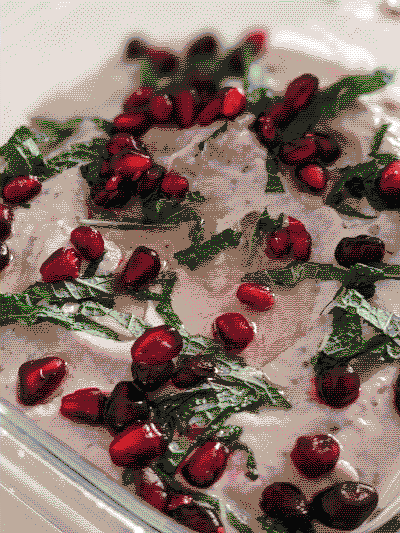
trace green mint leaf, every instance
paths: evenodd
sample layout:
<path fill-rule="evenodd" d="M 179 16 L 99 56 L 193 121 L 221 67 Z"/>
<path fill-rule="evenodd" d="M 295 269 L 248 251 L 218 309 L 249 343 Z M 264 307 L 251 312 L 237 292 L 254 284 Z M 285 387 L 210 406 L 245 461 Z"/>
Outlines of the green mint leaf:
<path fill-rule="evenodd" d="M 73 118 L 63 123 L 52 120 L 39 118 L 35 120 L 36 125 L 44 132 L 50 141 L 54 144 L 60 143 L 75 133 L 80 124 L 82 123 L 83 119 L 79 118 Z"/>
<path fill-rule="evenodd" d="M 342 204 L 335 207 L 336 211 L 347 216 L 352 217 L 356 217 L 364 219 L 372 219 L 377 218 L 377 215 L 371 216 L 373 215 L 367 215 L 357 210 L 348 204 Z"/>
<path fill-rule="evenodd" d="M 220 513 L 220 503 L 218 499 L 207 494 L 198 492 L 200 493 L 197 493 L 193 494 L 193 499 L 200 502 L 205 503 L 211 506 L 216 513 Z"/>
<path fill-rule="evenodd" d="M 186 265 L 190 270 L 194 270 L 203 263 L 211 260 L 222 251 L 230 247 L 236 247 L 239 245 L 242 234 L 241 232 L 235 232 L 229 228 L 216 235 L 214 235 L 208 240 L 200 244 L 194 244 L 188 248 L 180 251 L 174 254 L 174 258 L 182 265 Z"/>
<path fill-rule="evenodd" d="M 140 77 L 139 86 L 155 87 L 157 83 L 157 74 L 153 62 L 147 59 L 142 59 L 140 62 L 140 71 L 139 75 Z"/>
<path fill-rule="evenodd" d="M 206 199 L 204 196 L 203 197 L 199 191 L 195 191 L 193 192 L 189 191 L 186 195 L 185 201 L 203 203 L 207 200 Z"/>
<path fill-rule="evenodd" d="M 257 520 L 260 524 L 262 529 L 266 531 L 268 532 L 266 533 L 291 533 L 291 530 L 290 530 L 278 521 L 270 518 L 262 516 L 262 517 L 257 518 Z"/>
<path fill-rule="evenodd" d="M 91 120 L 97 125 L 99 129 L 103 131 L 108 135 L 110 135 L 112 130 L 114 126 L 113 122 L 111 122 L 105 119 L 99 118 L 95 118 Z"/>
<path fill-rule="evenodd" d="M 363 340 L 362 336 L 361 317 L 357 315 L 351 315 L 338 308 L 335 308 L 331 311 L 334 317 L 333 322 L 333 332 L 326 341 L 320 348 L 326 355 L 340 359 L 347 359 L 359 351 Z"/>
<path fill-rule="evenodd" d="M 227 512 L 226 515 L 228 522 L 240 533 L 252 533 L 252 529 L 246 524 L 241 521 L 231 512 Z"/>
<path fill-rule="evenodd" d="M 271 160 L 267 160 L 266 164 L 266 168 L 268 177 L 267 185 L 265 191 L 267 193 L 284 193 L 285 191 L 280 178 L 277 174 L 278 170 L 278 166 L 277 161 Z"/>
<path fill-rule="evenodd" d="M 251 93 L 247 95 L 246 110 L 253 114 L 257 116 L 257 117 L 269 107 L 273 101 L 272 97 L 272 93 L 271 89 L 267 88 L 257 88 Z"/>
<path fill-rule="evenodd" d="M 382 165 L 386 166 L 391 163 L 399 160 L 398 156 L 393 155 L 388 153 L 384 153 L 382 154 L 375 154 L 374 157 L 377 162 Z"/>
<path fill-rule="evenodd" d="M 353 176 L 360 176 L 365 183 L 369 180 L 373 179 L 377 172 L 378 168 L 376 161 L 373 160 L 368 162 L 358 164 L 354 166 L 348 166 L 344 168 L 339 170 L 341 176 L 328 195 L 325 202 L 326 205 L 336 208 L 337 204 L 335 201 L 335 196 L 344 189 L 346 182 L 350 180 Z"/>
<path fill-rule="evenodd" d="M 369 156 L 374 157 L 376 156 L 379 149 L 382 143 L 384 137 L 386 133 L 389 126 L 389 124 L 385 124 L 380 127 L 378 131 L 375 135 L 372 142 L 371 146 L 371 150 Z"/>
<path fill-rule="evenodd" d="M 257 249 L 261 244 L 263 239 L 265 236 L 282 227 L 283 221 L 285 216 L 282 212 L 277 219 L 272 218 L 268 213 L 267 208 L 265 208 L 263 212 L 260 216 L 255 226 L 250 242 L 248 264 L 251 262 Z"/>
<path fill-rule="evenodd" d="M 205 140 L 200 142 L 197 146 L 197 151 L 194 157 L 196 157 L 202 153 L 204 149 L 207 142 L 218 137 L 222 132 L 223 134 L 226 130 L 227 132 L 228 125 L 228 121 L 226 121 L 225 123 L 216 130 L 208 137 Z"/>

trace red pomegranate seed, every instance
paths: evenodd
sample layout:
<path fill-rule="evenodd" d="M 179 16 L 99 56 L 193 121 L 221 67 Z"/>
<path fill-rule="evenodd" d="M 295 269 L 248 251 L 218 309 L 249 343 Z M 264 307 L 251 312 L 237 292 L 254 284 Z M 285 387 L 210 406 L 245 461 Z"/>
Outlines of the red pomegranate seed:
<path fill-rule="evenodd" d="M 140 87 L 130 95 L 125 102 L 123 107 L 125 112 L 129 112 L 134 111 L 134 108 L 140 106 L 148 104 L 150 100 L 154 93 L 154 89 L 151 87 Z"/>
<path fill-rule="evenodd" d="M 210 36 L 203 36 L 194 43 L 190 47 L 187 53 L 187 57 L 193 57 L 197 55 L 209 55 L 215 52 L 218 47 L 218 43 L 214 37 Z"/>
<path fill-rule="evenodd" d="M 337 143 L 331 138 L 327 135 L 318 133 L 314 135 L 317 146 L 318 152 L 318 156 L 324 164 L 329 165 L 333 164 L 341 155 L 341 151 Z"/>
<path fill-rule="evenodd" d="M 104 252 L 104 241 L 100 232 L 90 227 L 81 226 L 72 230 L 70 238 L 71 242 L 84 258 L 90 261 L 100 258 Z"/>
<path fill-rule="evenodd" d="M 146 392 L 151 392 L 156 390 L 169 381 L 173 374 L 175 369 L 175 366 L 172 361 L 162 364 L 155 364 L 151 363 L 151 365 L 147 364 L 138 363 L 134 361 L 131 366 L 131 372 L 136 386 L 142 391 Z"/>
<path fill-rule="evenodd" d="M 200 354 L 197 355 L 184 360 L 178 367 L 175 373 L 172 377 L 171 380 L 176 387 L 182 389 L 193 387 L 201 383 L 206 381 L 207 378 L 212 378 L 216 373 L 216 368 L 212 362 Z"/>
<path fill-rule="evenodd" d="M 283 144 L 280 149 L 279 153 L 279 157 L 283 163 L 292 166 L 300 165 L 304 163 L 311 163 L 315 161 L 317 157 L 317 148 L 315 140 L 313 137 L 305 137 Z"/>
<path fill-rule="evenodd" d="M 378 505 L 378 494 L 375 488 L 366 484 L 352 481 L 348 481 L 333 485 L 316 496 L 313 501 L 312 506 L 314 517 L 323 524 L 332 528 L 348 531 L 358 528 L 371 515 Z"/>
<path fill-rule="evenodd" d="M 245 44 L 249 44 L 255 57 L 259 55 L 265 50 L 266 38 L 265 33 L 261 30 L 257 30 L 247 36 L 244 42 Z"/>
<path fill-rule="evenodd" d="M 160 184 L 163 178 L 164 174 L 164 169 L 159 166 L 154 166 L 147 170 L 141 178 L 138 185 L 138 193 L 142 198 L 146 196 L 151 192 L 155 190 Z"/>
<path fill-rule="evenodd" d="M 161 268 L 160 258 L 156 251 L 143 246 L 140 246 L 134 250 L 121 277 L 122 284 L 130 287 L 134 290 L 138 290 L 146 284 L 155 279 L 159 273 Z"/>
<path fill-rule="evenodd" d="M 111 443 L 109 449 L 110 456 L 113 463 L 118 466 L 136 469 L 145 468 L 156 458 L 162 456 L 166 452 L 168 442 L 164 437 L 160 428 L 155 423 L 147 423 L 142 425 L 136 425 L 128 427 L 121 433 L 117 435 Z"/>
<path fill-rule="evenodd" d="M 104 411 L 104 423 L 116 433 L 120 432 L 127 427 L 136 423 L 145 423 L 149 417 L 150 413 L 146 400 L 145 394 L 134 386 L 133 382 L 127 381 L 120 381 L 114 388 L 106 403 Z"/>
<path fill-rule="evenodd" d="M 378 181 L 378 187 L 381 192 L 386 195 L 390 195 L 399 196 L 400 192 L 400 161 L 394 161 L 386 166 L 383 170 L 380 177 Z"/>
<path fill-rule="evenodd" d="M 334 469 L 340 454 L 340 447 L 336 440 L 326 434 L 309 436 L 302 436 L 298 438 L 294 447 L 290 455 L 294 464 L 301 473 L 309 479 L 313 479 L 329 473 Z"/>
<path fill-rule="evenodd" d="M 207 104 L 205 108 L 201 111 L 197 118 L 197 121 L 200 125 L 205 126 L 209 125 L 222 115 L 222 99 L 221 95 L 217 95 L 211 102 Z"/>
<path fill-rule="evenodd" d="M 168 122 L 172 115 L 173 111 L 173 106 L 171 98 L 166 94 L 159 94 L 153 96 L 150 101 L 149 108 L 151 114 L 155 122 Z"/>
<path fill-rule="evenodd" d="M 326 185 L 327 179 L 326 171 L 322 167 L 317 164 L 310 164 L 302 165 L 296 169 L 296 175 L 299 180 L 307 185 L 311 189 L 315 191 L 319 191 L 323 189 Z"/>
<path fill-rule="evenodd" d="M 176 493 L 172 495 L 167 510 L 168 514 L 176 521 L 181 524 L 199 533 L 226 533 L 219 518 L 212 507 L 207 503 L 202 501 L 194 502 L 191 496 Z"/>
<path fill-rule="evenodd" d="M 197 112 L 197 107 L 196 94 L 194 90 L 183 90 L 178 92 L 174 98 L 174 108 L 178 123 L 181 127 L 186 128 L 190 127 L 193 123 Z"/>
<path fill-rule="evenodd" d="M 105 176 L 109 175 L 111 170 L 110 167 L 110 162 L 109 160 L 105 160 L 102 164 L 100 170 L 100 175 Z"/>
<path fill-rule="evenodd" d="M 166 51 L 148 48 L 146 52 L 148 56 L 158 68 L 160 72 L 167 73 L 174 71 L 178 65 L 178 58 L 171 53 Z"/>
<path fill-rule="evenodd" d="M 93 202 L 97 205 L 101 206 L 106 209 L 110 209 L 123 206 L 129 201 L 132 196 L 132 191 L 127 188 L 128 187 L 124 187 L 113 191 L 99 190 L 96 189 L 92 194 Z"/>
<path fill-rule="evenodd" d="M 25 362 L 19 367 L 18 374 L 19 381 L 17 391 L 18 401 L 22 404 L 28 406 L 35 405 L 42 402 L 51 396 L 54 391 L 58 388 L 66 375 L 67 370 L 65 361 L 58 357 L 50 356 L 39 359 Z"/>
<path fill-rule="evenodd" d="M 4 204 L 0 204 L 0 242 L 2 242 L 9 238 L 11 234 L 12 223 L 13 217 L 13 213 L 10 207 Z"/>
<path fill-rule="evenodd" d="M 12 258 L 8 247 L 5 243 L 1 243 L 3 244 L 0 244 L 0 271 L 2 271 L 9 265 Z"/>
<path fill-rule="evenodd" d="M 189 183 L 187 179 L 176 172 L 172 170 L 166 173 L 161 183 L 161 191 L 169 198 L 173 198 L 178 201 L 182 201 L 185 197 L 189 189 Z"/>
<path fill-rule="evenodd" d="M 10 204 L 22 204 L 31 200 L 42 191 L 42 185 L 36 177 L 28 176 L 19 176 L 14 178 L 3 187 L 2 196 L 5 201 Z"/>
<path fill-rule="evenodd" d="M 271 259 L 275 259 L 280 258 L 289 253 L 291 242 L 290 242 L 288 230 L 285 228 L 281 228 L 272 232 L 267 241 L 267 247 L 265 251 L 266 256 Z"/>
<path fill-rule="evenodd" d="M 223 115 L 228 118 L 233 118 L 237 116 L 244 110 L 246 103 L 246 97 L 243 89 L 236 87 L 227 89 L 223 94 L 222 101 L 222 106 L 221 110 Z"/>
<path fill-rule="evenodd" d="M 63 397 L 61 401 L 60 413 L 65 417 L 77 423 L 83 423 L 93 425 L 98 425 L 103 423 L 104 408 L 107 398 L 107 396 L 97 388 L 87 388 L 85 389 L 80 389 Z"/>
<path fill-rule="evenodd" d="M 367 265 L 372 265 L 381 262 L 385 253 L 385 244 L 381 239 L 367 235 L 359 235 L 355 237 L 347 237 L 342 239 L 338 244 L 335 250 L 335 258 L 339 265 L 349 268 L 357 263 L 361 263 Z"/>
<path fill-rule="evenodd" d="M 154 327 L 149 329 L 136 340 L 132 346 L 131 351 L 132 358 L 135 363 L 149 366 L 160 365 L 164 364 L 170 361 L 179 354 L 182 348 L 183 344 L 182 338 L 175 328 L 165 325 Z"/>
<path fill-rule="evenodd" d="M 169 495 L 168 487 L 165 484 L 155 473 L 151 468 L 146 468 L 140 471 L 138 479 L 136 483 L 136 489 L 139 496 L 148 503 L 162 512 L 166 511 Z"/>
<path fill-rule="evenodd" d="M 46 259 L 40 268 L 40 274 L 41 272 L 43 282 L 53 283 L 79 277 L 79 272 L 81 265 L 81 258 L 77 251 L 71 248 L 59 248 Z"/>
<path fill-rule="evenodd" d="M 298 526 L 303 525 L 310 519 L 309 508 L 304 495 L 300 489 L 291 483 L 283 482 L 276 482 L 264 488 L 260 501 L 260 508 L 267 517 L 277 519 L 286 522 L 295 519 Z"/>
<path fill-rule="evenodd" d="M 345 367 L 341 366 L 340 367 L 336 367 L 318 375 L 315 379 L 316 388 L 319 396 L 324 403 L 334 408 L 344 408 L 356 401 L 359 396 L 360 382 L 360 378 L 359 374 Z"/>
<path fill-rule="evenodd" d="M 110 191 L 115 191 L 119 189 L 123 181 L 123 179 L 121 175 L 117 174 L 108 179 L 105 185 L 105 191 L 112 192 Z"/>
<path fill-rule="evenodd" d="M 319 81 L 317 77 L 311 74 L 303 74 L 291 82 L 288 86 L 286 90 L 283 103 L 286 109 L 296 112 L 307 107 L 311 101 L 317 90 Z"/>
<path fill-rule="evenodd" d="M 254 338 L 254 332 L 245 317 L 239 313 L 226 313 L 219 316 L 215 321 L 213 327 L 213 334 L 216 339 L 220 339 L 228 350 L 236 350 L 243 351 Z"/>
<path fill-rule="evenodd" d="M 208 441 L 194 452 L 190 459 L 183 467 L 181 471 L 184 478 L 192 485 L 199 488 L 208 488 L 216 482 L 221 476 L 225 470 L 229 454 L 229 450 L 222 443 L 214 441 Z"/>
<path fill-rule="evenodd" d="M 237 289 L 237 297 L 241 303 L 246 305 L 250 308 L 257 311 L 264 311 L 268 310 L 272 308 L 275 302 L 274 295 L 269 289 L 269 288 L 257 283 L 244 283 Z"/>
<path fill-rule="evenodd" d="M 298 236 L 293 240 L 291 248 L 291 252 L 294 259 L 304 261 L 309 261 L 311 254 L 311 250 L 312 240 L 310 235 L 307 232 L 305 236 Z"/>
<path fill-rule="evenodd" d="M 297 237 L 303 237 L 307 235 L 308 233 L 303 223 L 297 219 L 293 218 L 295 217 L 288 216 L 288 224 L 287 229 L 290 240 L 293 242 L 295 241 Z"/>
<path fill-rule="evenodd" d="M 133 134 L 139 134 L 144 132 L 148 128 L 150 124 L 148 118 L 146 114 L 141 112 L 135 113 L 124 113 L 117 116 L 113 121 L 114 125 L 119 131 L 123 132 L 127 132 Z"/>
<path fill-rule="evenodd" d="M 118 155 L 113 158 L 111 162 L 111 168 L 115 173 L 133 180 L 135 176 L 137 181 L 141 174 L 152 167 L 152 162 L 149 156 L 137 153 L 126 153 L 128 154 Z"/>

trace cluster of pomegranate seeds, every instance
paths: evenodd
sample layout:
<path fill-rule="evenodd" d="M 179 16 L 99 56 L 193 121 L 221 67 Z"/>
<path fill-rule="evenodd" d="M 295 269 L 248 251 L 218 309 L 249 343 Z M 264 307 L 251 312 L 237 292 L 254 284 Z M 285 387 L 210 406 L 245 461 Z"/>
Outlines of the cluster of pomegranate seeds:
<path fill-rule="evenodd" d="M 65 361 L 58 357 L 50 356 L 39 359 L 25 362 L 19 367 L 18 374 L 19 382 L 18 380 L 17 398 L 20 403 L 27 406 L 32 406 L 42 402 L 50 397 L 62 382 L 66 375 L 67 369 Z"/>
<path fill-rule="evenodd" d="M 378 503 L 378 495 L 376 489 L 366 484 L 357 482 L 348 481 L 337 484 L 318 494 L 314 499 L 312 503 L 312 515 L 323 524 L 332 528 L 350 531 L 360 526 L 373 512 L 376 508 Z"/>
<path fill-rule="evenodd" d="M 217 317 L 213 325 L 213 332 L 214 338 L 221 341 L 226 349 L 238 353 L 242 352 L 254 338 L 254 331 L 244 316 L 239 313 L 226 313 Z"/>
<path fill-rule="evenodd" d="M 382 261 L 385 253 L 385 244 L 381 239 L 367 235 L 359 235 L 355 237 L 346 237 L 341 240 L 336 247 L 334 255 L 336 260 L 339 265 L 349 268 L 357 263 L 361 263 L 367 265 L 373 265 Z"/>
<path fill-rule="evenodd" d="M 183 477 L 192 485 L 198 488 L 208 488 L 216 482 L 222 475 L 225 470 L 228 458 L 230 454 L 228 448 L 218 441 L 208 441 L 199 448 L 193 454 L 180 470 Z"/>
<path fill-rule="evenodd" d="M 360 384 L 360 377 L 358 373 L 349 368 L 342 366 L 338 366 L 320 373 L 316 376 L 315 381 L 318 395 L 323 402 L 333 408 L 344 408 L 356 401 L 359 396 Z"/>
<path fill-rule="evenodd" d="M 156 424 L 151 422 L 143 424 L 138 424 L 130 426 L 116 436 L 110 444 L 109 451 L 112 461 L 115 465 L 123 467 L 129 467 L 137 470 L 148 466 L 156 458 L 162 456 L 166 452 L 168 443 L 161 430 Z"/>
<path fill-rule="evenodd" d="M 267 240 L 267 246 L 265 250 L 266 256 L 271 259 L 287 259 L 291 258 L 296 260 L 305 261 L 310 260 L 312 240 L 304 225 L 298 220 L 289 216 L 288 219 L 288 226 L 276 230 L 270 234 Z"/>
<path fill-rule="evenodd" d="M 104 421 L 104 410 L 107 399 L 106 394 L 95 387 L 76 390 L 72 393 L 62 397 L 61 402 L 60 413 L 65 417 L 77 423 L 82 423 L 92 425 L 101 425 Z"/>
<path fill-rule="evenodd" d="M 333 470 L 339 458 L 340 452 L 339 444 L 332 437 L 322 434 L 320 435 L 306 436 L 302 436 L 298 438 L 294 447 L 290 455 L 294 464 L 303 475 L 310 479 L 316 478 L 326 474 Z"/>
<path fill-rule="evenodd" d="M 274 295 L 269 288 L 263 285 L 255 283 L 242 283 L 236 293 L 238 300 L 252 310 L 263 312 L 272 308 L 275 302 Z"/>

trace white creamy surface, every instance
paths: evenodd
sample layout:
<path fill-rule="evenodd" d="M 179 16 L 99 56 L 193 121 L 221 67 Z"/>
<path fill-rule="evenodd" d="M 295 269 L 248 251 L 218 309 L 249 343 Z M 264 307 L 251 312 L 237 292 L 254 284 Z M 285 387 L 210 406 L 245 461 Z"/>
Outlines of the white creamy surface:
<path fill-rule="evenodd" d="M 180 277 L 173 294 L 173 306 L 190 333 L 211 336 L 211 323 L 221 312 L 237 311 L 256 324 L 257 334 L 243 354 L 248 363 L 262 369 L 271 382 L 279 386 L 294 407 L 289 411 L 267 408 L 256 414 L 240 413 L 228 422 L 246 426 L 242 439 L 255 451 L 261 477 L 253 483 L 245 477 L 245 455 L 238 452 L 232 456 L 224 476 L 207 492 L 223 496 L 257 533 L 261 530 L 254 518 L 261 514 L 257 503 L 264 487 L 275 480 L 294 481 L 310 499 L 315 492 L 338 481 L 359 478 L 376 486 L 380 496 L 379 508 L 384 508 L 397 493 L 388 486 L 400 467 L 400 418 L 393 406 L 393 384 L 398 375 L 398 364 L 357 362 L 363 377 L 360 398 L 346 409 L 334 410 L 317 402 L 312 390 L 313 369 L 302 365 L 314 355 L 330 325 L 330 316 L 319 316 L 339 288 L 339 283 L 306 280 L 293 290 L 274 287 L 276 305 L 269 313 L 249 313 L 234 296 L 244 273 L 245 241 L 236 249 L 222 253 L 208 265 L 192 272 L 177 265 L 172 253 L 189 246 L 186 223 L 180 230 L 155 232 L 100 230 L 105 238 L 108 260 L 98 272 L 120 271 L 133 249 L 142 244 L 153 247 Z M 112 6 L 114 16 L 109 17 L 110 1 L 103 14 L 80 2 L 56 2 L 54 8 L 26 9 L 7 3 L 3 23 L 3 65 L 12 73 L 11 58 L 23 56 L 27 75 L 37 79 L 27 94 L 20 85 L 2 84 L 2 112 L 1 143 L 5 142 L 17 126 L 36 116 L 64 119 L 74 116 L 101 116 L 110 119 L 120 112 L 121 101 L 132 89 L 132 68 L 119 60 L 126 38 L 134 35 L 129 17 L 134 17 L 142 31 L 150 31 L 142 12 L 124 1 Z M 156 162 L 183 173 L 189 179 L 191 190 L 198 190 L 208 199 L 200 208 L 206 223 L 206 238 L 229 227 L 251 232 L 251 213 L 260 213 L 266 206 L 273 217 L 282 211 L 301 220 L 313 238 L 311 261 L 334 264 L 334 249 L 341 238 L 366 233 L 379 237 L 386 243 L 385 263 L 400 264 L 400 214 L 382 211 L 374 220 L 349 219 L 324 206 L 322 197 L 300 192 L 289 171 L 285 173 L 286 194 L 265 195 L 266 174 L 265 165 L 266 152 L 246 126 L 255 118 L 245 114 L 229 124 L 228 131 L 207 145 L 203 154 L 195 158 L 195 146 L 223 123 L 181 131 L 154 128 L 143 137 Z M 254 84 L 263 77 L 274 90 L 281 92 L 292 78 L 307 71 L 316 74 L 324 87 L 343 75 L 383 68 L 398 68 L 398 49 L 386 43 L 394 42 L 400 23 L 392 2 L 317 2 L 285 4 L 273 1 L 269 7 L 243 2 L 234 20 L 220 14 L 213 27 L 228 47 L 244 33 L 244 25 L 269 28 L 271 48 L 252 75 Z M 29 329 L 16 325 L 1 328 L 0 394 L 15 405 L 15 384 L 18 367 L 26 360 L 56 353 L 69 364 L 69 377 L 50 402 L 30 408 L 19 407 L 38 424 L 71 447 L 120 483 L 121 470 L 112 464 L 107 451 L 112 438 L 106 430 L 76 424 L 58 415 L 61 396 L 83 387 L 96 386 L 108 392 L 119 380 L 130 379 L 130 338 L 120 343 L 69 332 L 47 323 Z M 31 210 L 16 209 L 12 238 L 7 241 L 15 259 L 1 275 L 1 292 L 18 292 L 40 279 L 39 267 L 54 250 L 68 243 L 68 236 L 80 216 L 86 216 L 85 198 L 89 190 L 74 168 L 44 183 L 42 194 L 32 201 Z M 400 155 L 400 79 L 383 91 L 361 98 L 353 110 L 344 112 L 329 124 L 320 124 L 321 131 L 333 132 L 344 152 L 336 166 L 340 167 L 364 161 L 374 134 L 383 123 L 392 123 L 381 149 Z M 315 483 L 307 480 L 292 468 L 289 455 L 298 435 L 330 432 L 342 445 L 341 460 L 334 472 Z M 208 26 L 211 2 L 191 3 L 193 21 L 185 21 L 172 46 L 181 50 L 187 40 Z M 400 283 L 396 281 L 379 282 L 372 303 L 400 315 Z M 161 322 L 152 305 L 118 297 L 116 309 L 130 312 L 157 325 Z M 172 44 L 168 24 L 185 19 L 185 11 L 175 10 L 171 18 L 150 32 L 157 45 Z M 25 17 L 44 26 L 16 44 L 11 40 L 11 27 Z M 261 251 L 252 265 L 251 271 L 274 266 Z M 68 23 L 90 16 L 91 25 L 68 30 Z M 146 5 L 149 21 L 162 18 L 151 3 Z M 63 28 L 62 48 L 48 18 L 56 28 Z M 39 52 L 39 40 L 49 53 Z M 99 60 L 98 71 L 93 66 L 93 57 Z M 46 61 L 35 60 L 35 52 Z M 227 533 L 235 532 L 227 525 Z"/>

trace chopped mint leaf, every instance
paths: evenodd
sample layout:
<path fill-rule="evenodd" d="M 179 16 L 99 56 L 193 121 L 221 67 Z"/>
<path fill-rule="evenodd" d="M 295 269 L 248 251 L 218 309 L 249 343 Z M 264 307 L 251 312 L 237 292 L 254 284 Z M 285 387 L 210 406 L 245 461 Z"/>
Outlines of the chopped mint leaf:
<path fill-rule="evenodd" d="M 143 58 L 140 62 L 140 79 L 139 86 L 155 87 L 157 82 L 157 74 L 153 62 Z"/>
<path fill-rule="evenodd" d="M 375 154 L 374 157 L 378 162 L 380 164 L 386 166 L 391 163 L 395 161 L 398 161 L 399 157 L 388 153 L 383 153 L 385 154 Z"/>
<path fill-rule="evenodd" d="M 39 118 L 34 120 L 36 124 L 47 136 L 49 141 L 56 144 L 60 143 L 75 133 L 80 124 L 82 123 L 83 119 L 79 118 L 73 118 L 63 123 L 52 120 L 46 119 L 41 119 Z"/>
<path fill-rule="evenodd" d="M 113 123 L 105 119 L 99 118 L 95 118 L 91 120 L 97 125 L 99 129 L 103 131 L 108 135 L 110 135 L 114 125 Z"/>
<path fill-rule="evenodd" d="M 222 251 L 230 247 L 236 247 L 239 245 L 242 234 L 241 232 L 235 232 L 229 228 L 216 235 L 214 235 L 208 240 L 200 244 L 194 244 L 188 248 L 180 251 L 174 254 L 174 258 L 177 259 L 179 264 L 187 266 L 190 270 L 194 270 L 203 263 L 211 260 Z"/>
<path fill-rule="evenodd" d="M 262 529 L 266 531 L 268 532 L 266 533 L 292 533 L 289 529 L 279 522 L 271 518 L 262 516 L 262 517 L 257 518 L 257 520 L 260 524 Z"/>
<path fill-rule="evenodd" d="M 335 207 L 336 211 L 347 216 L 354 217 L 356 217 L 364 219 L 372 219 L 377 218 L 377 215 L 367 215 L 357 210 L 348 204 L 343 204 L 343 203 Z"/>
<path fill-rule="evenodd" d="M 271 89 L 267 88 L 257 88 L 251 93 L 247 95 L 246 109 L 250 112 L 258 117 L 261 113 L 265 111 L 267 107 L 271 106 L 272 98 Z"/>
<path fill-rule="evenodd" d="M 272 218 L 268 213 L 267 208 L 265 208 L 263 212 L 260 216 L 257 222 L 252 236 L 250 242 L 249 254 L 249 258 L 248 262 L 251 262 L 255 252 L 260 245 L 262 241 L 265 236 L 282 227 L 283 222 L 285 215 L 284 213 L 281 213 L 277 219 Z"/>
<path fill-rule="evenodd" d="M 193 192 L 189 191 L 186 195 L 185 201 L 186 200 L 190 202 L 197 202 L 202 203 L 206 201 L 206 199 L 204 196 L 203 197 L 199 191 L 195 191 Z"/>
<path fill-rule="evenodd" d="M 268 176 L 268 180 L 265 192 L 268 193 L 284 193 L 285 191 L 281 181 L 281 178 L 277 175 L 278 169 L 277 161 L 270 160 L 266 162 L 266 168 Z"/>
<path fill-rule="evenodd" d="M 357 315 L 349 314 L 336 307 L 332 310 L 333 318 L 333 332 L 326 341 L 320 348 L 326 355 L 335 357 L 335 359 L 347 359 L 359 351 L 361 352 L 362 340 L 363 340 L 362 336 L 361 317 Z"/>
<path fill-rule="evenodd" d="M 226 515 L 228 522 L 240 533 L 252 533 L 252 529 L 246 524 L 241 521 L 231 512 L 227 512 Z"/>
<path fill-rule="evenodd" d="M 378 170 L 377 162 L 374 160 L 367 162 L 358 164 L 354 166 L 348 166 L 338 170 L 341 176 L 328 195 L 325 202 L 326 205 L 331 206 L 335 208 L 337 207 L 335 200 L 336 195 L 344 189 L 346 182 L 350 180 L 353 176 L 360 176 L 364 183 L 369 179 L 373 178 Z"/>
<path fill-rule="evenodd" d="M 220 503 L 218 499 L 209 495 L 204 493 L 199 492 L 194 494 L 193 493 L 193 498 L 195 501 L 199 501 L 205 503 L 209 505 L 213 508 L 216 513 L 220 513 Z"/>
<path fill-rule="evenodd" d="M 202 153 L 204 149 L 206 144 L 208 141 L 217 137 L 222 133 L 226 132 L 227 131 L 228 125 L 228 121 L 226 121 L 225 123 L 216 130 L 208 137 L 203 141 L 200 142 L 197 147 L 198 151 L 196 153 L 194 157 L 196 157 Z"/>
<path fill-rule="evenodd" d="M 371 150 L 369 156 L 374 157 L 376 156 L 379 149 L 382 143 L 384 137 L 386 133 L 389 126 L 389 124 L 385 124 L 380 127 L 378 131 L 375 135 L 372 142 L 371 146 Z"/>

